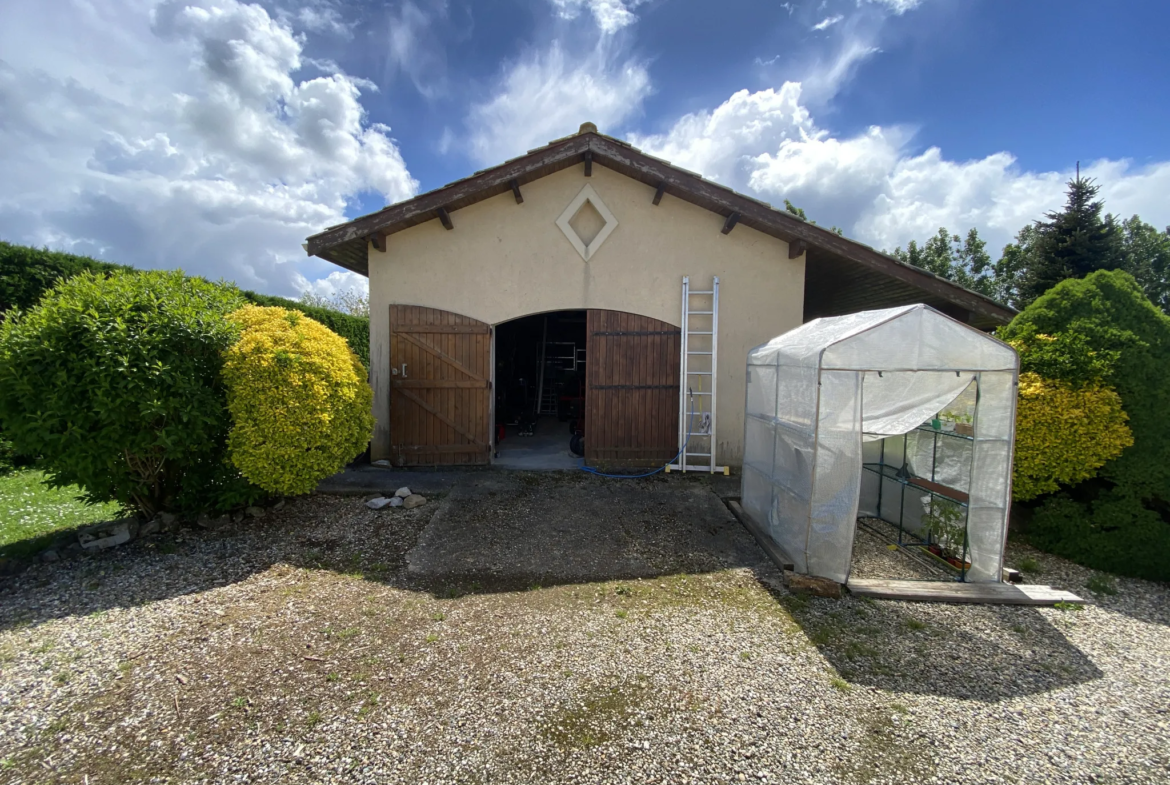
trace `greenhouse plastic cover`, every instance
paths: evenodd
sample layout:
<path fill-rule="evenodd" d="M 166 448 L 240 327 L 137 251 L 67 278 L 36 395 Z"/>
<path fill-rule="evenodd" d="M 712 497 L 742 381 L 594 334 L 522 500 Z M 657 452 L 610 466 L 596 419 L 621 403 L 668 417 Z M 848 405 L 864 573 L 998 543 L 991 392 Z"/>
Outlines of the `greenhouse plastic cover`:
<path fill-rule="evenodd" d="M 968 492 L 968 581 L 1000 581 L 1010 499 L 1018 361 L 1014 349 L 923 304 L 817 319 L 752 350 L 748 356 L 742 507 L 802 572 L 844 583 L 848 577 L 861 488 L 863 440 L 908 433 L 943 409 L 974 382 L 978 391 L 968 477 L 957 486 Z"/>

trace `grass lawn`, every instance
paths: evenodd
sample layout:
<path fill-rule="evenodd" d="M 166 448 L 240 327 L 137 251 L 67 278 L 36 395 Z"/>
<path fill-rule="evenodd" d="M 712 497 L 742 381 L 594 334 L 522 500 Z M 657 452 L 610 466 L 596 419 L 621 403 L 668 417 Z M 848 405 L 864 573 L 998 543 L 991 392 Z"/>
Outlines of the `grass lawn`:
<path fill-rule="evenodd" d="M 0 477 L 0 556 L 28 556 L 47 546 L 56 532 L 119 517 L 120 509 L 116 503 L 90 505 L 78 498 L 79 489 L 74 486 L 55 489 L 43 484 L 44 473 L 34 470 L 20 470 Z"/>

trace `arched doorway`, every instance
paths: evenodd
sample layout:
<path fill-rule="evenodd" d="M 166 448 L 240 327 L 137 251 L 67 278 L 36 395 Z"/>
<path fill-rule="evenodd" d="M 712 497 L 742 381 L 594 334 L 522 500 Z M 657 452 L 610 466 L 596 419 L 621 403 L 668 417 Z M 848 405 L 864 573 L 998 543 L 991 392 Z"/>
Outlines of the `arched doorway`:
<path fill-rule="evenodd" d="M 625 312 L 591 309 L 557 311 L 518 318 L 492 326 L 472 318 L 434 308 L 394 305 L 390 314 L 390 460 L 398 466 L 483 464 L 493 460 L 513 468 L 576 468 L 582 460 L 569 449 L 572 442 L 589 465 L 614 466 L 659 465 L 671 459 L 678 451 L 680 328 L 653 318 Z"/>

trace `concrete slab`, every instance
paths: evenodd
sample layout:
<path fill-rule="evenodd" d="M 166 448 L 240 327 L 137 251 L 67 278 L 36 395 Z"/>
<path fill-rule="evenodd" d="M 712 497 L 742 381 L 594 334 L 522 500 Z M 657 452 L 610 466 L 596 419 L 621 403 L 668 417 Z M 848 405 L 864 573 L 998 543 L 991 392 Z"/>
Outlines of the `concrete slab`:
<path fill-rule="evenodd" d="M 409 574 L 415 579 L 438 584 L 478 584 L 478 590 L 509 590 L 566 583 L 654 577 L 667 574 L 706 572 L 738 566 L 775 571 L 769 560 L 708 484 L 684 478 L 659 476 L 648 480 L 607 480 L 580 473 L 491 473 L 470 477 L 452 488 L 407 556 Z"/>

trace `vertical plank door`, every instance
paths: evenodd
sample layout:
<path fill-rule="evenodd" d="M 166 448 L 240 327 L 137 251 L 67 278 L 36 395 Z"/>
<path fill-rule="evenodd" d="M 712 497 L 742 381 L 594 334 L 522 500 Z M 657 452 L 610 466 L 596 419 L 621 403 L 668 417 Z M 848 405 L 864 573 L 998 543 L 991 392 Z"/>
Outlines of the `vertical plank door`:
<path fill-rule="evenodd" d="M 586 428 L 585 439 L 586 461 L 612 464 L 643 465 L 661 464 L 673 458 L 678 451 L 678 418 L 680 371 L 680 329 L 660 320 L 623 312 L 592 309 L 587 312 L 586 399 Z"/>
<path fill-rule="evenodd" d="M 431 465 L 486 464 L 490 457 L 491 377 L 491 328 L 486 323 L 443 310 L 415 306 L 393 305 L 390 309 L 390 359 L 391 373 L 390 430 L 390 460 L 396 466 Z"/>

